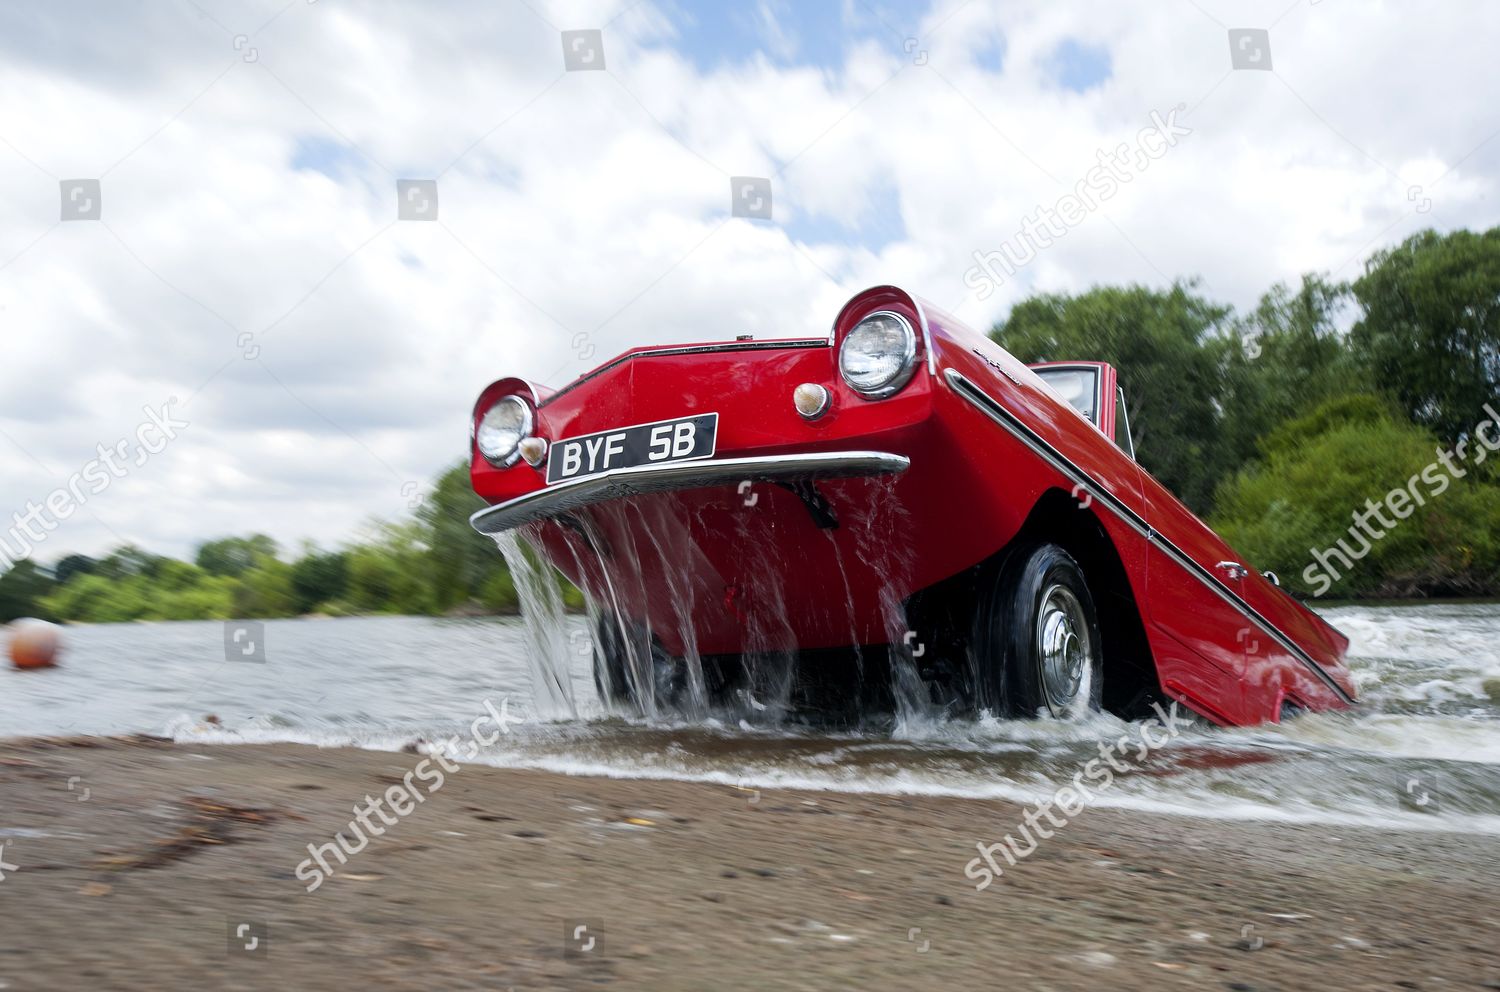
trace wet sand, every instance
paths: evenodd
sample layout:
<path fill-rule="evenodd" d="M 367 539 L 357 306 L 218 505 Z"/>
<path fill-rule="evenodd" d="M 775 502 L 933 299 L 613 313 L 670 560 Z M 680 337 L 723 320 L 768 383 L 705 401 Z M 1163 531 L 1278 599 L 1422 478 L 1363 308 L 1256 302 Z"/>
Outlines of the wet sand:
<path fill-rule="evenodd" d="M 99 738 L 0 742 L 0 988 L 15 989 L 905 989 L 1500 989 L 1500 846 L 1494 838 L 1218 821 L 1087 810 L 981 893 L 963 873 L 977 845 L 1013 832 L 1022 812 L 1015 804 L 951 799 L 745 791 L 698 784 L 608 780 L 464 766 L 341 867 L 308 894 L 307 848 L 348 829 L 354 805 L 404 782 L 423 756 L 281 745 L 233 747 Z"/>

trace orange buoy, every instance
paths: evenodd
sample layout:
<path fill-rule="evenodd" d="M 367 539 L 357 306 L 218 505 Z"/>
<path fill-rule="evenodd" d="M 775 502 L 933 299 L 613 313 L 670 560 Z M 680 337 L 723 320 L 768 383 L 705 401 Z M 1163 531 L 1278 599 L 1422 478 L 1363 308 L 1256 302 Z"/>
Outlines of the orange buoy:
<path fill-rule="evenodd" d="M 57 626 L 45 621 L 34 619 L 20 619 L 10 625 L 10 640 L 9 651 L 12 664 L 19 669 L 35 669 L 54 666 L 60 649 L 61 637 Z"/>

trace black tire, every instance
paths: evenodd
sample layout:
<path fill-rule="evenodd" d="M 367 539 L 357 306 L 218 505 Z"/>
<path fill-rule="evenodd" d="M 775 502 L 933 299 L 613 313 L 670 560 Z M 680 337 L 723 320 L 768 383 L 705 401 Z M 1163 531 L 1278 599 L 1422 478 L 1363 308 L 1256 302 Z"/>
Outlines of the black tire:
<path fill-rule="evenodd" d="M 681 662 L 667 654 L 660 644 L 643 625 L 606 613 L 599 617 L 594 642 L 594 680 L 600 696 L 611 708 L 625 706 L 648 715 L 675 703 L 683 687 L 685 672 Z"/>
<path fill-rule="evenodd" d="M 1058 545 L 1044 544 L 1015 548 L 997 567 L 983 574 L 972 644 L 978 707 L 1000 716 L 1069 718 L 1081 710 L 1100 711 L 1103 686 L 1103 642 L 1093 600 L 1078 564 Z"/>

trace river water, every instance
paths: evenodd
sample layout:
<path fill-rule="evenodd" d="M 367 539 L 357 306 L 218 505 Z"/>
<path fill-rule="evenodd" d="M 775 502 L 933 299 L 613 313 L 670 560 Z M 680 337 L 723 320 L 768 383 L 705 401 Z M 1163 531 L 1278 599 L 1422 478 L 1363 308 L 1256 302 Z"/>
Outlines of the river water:
<path fill-rule="evenodd" d="M 537 695 L 536 639 L 518 619 L 444 620 L 393 617 L 273 621 L 245 632 L 238 643 L 222 623 L 127 624 L 67 628 L 62 667 L 37 673 L 0 670 L 0 736 L 142 732 L 206 742 L 286 741 L 395 750 L 419 737 L 434 742 L 467 731 L 487 700 L 526 720 L 470 761 L 567 773 L 705 781 L 755 792 L 785 788 L 945 795 L 1035 801 L 1050 795 L 1099 754 L 1099 745 L 1140 729 L 1106 716 L 1079 724 L 1022 721 L 906 722 L 893 732 L 837 732 L 720 717 L 636 722 L 605 714 L 593 687 L 585 619 L 567 616 L 550 641 L 565 656 Z M 1193 727 L 1092 795 L 1096 805 L 1215 817 L 1500 834 L 1500 604 L 1425 605 L 1337 607 L 1322 612 L 1352 640 L 1350 662 L 1363 702 L 1350 713 L 1305 715 L 1283 726 L 1233 730 Z"/>

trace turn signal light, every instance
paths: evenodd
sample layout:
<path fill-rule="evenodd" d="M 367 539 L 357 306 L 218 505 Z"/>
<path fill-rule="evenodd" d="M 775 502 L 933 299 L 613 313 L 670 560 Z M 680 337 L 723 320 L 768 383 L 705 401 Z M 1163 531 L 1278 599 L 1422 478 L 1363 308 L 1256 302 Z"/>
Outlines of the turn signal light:
<path fill-rule="evenodd" d="M 831 399 L 829 391 L 821 385 L 813 383 L 803 383 L 796 387 L 793 394 L 793 402 L 798 413 L 804 418 L 810 420 L 815 419 L 826 413 L 830 405 Z"/>
<path fill-rule="evenodd" d="M 517 447 L 522 458 L 533 467 L 539 467 L 542 463 L 546 456 L 548 445 L 546 440 L 538 437 L 527 437 L 520 441 Z"/>

